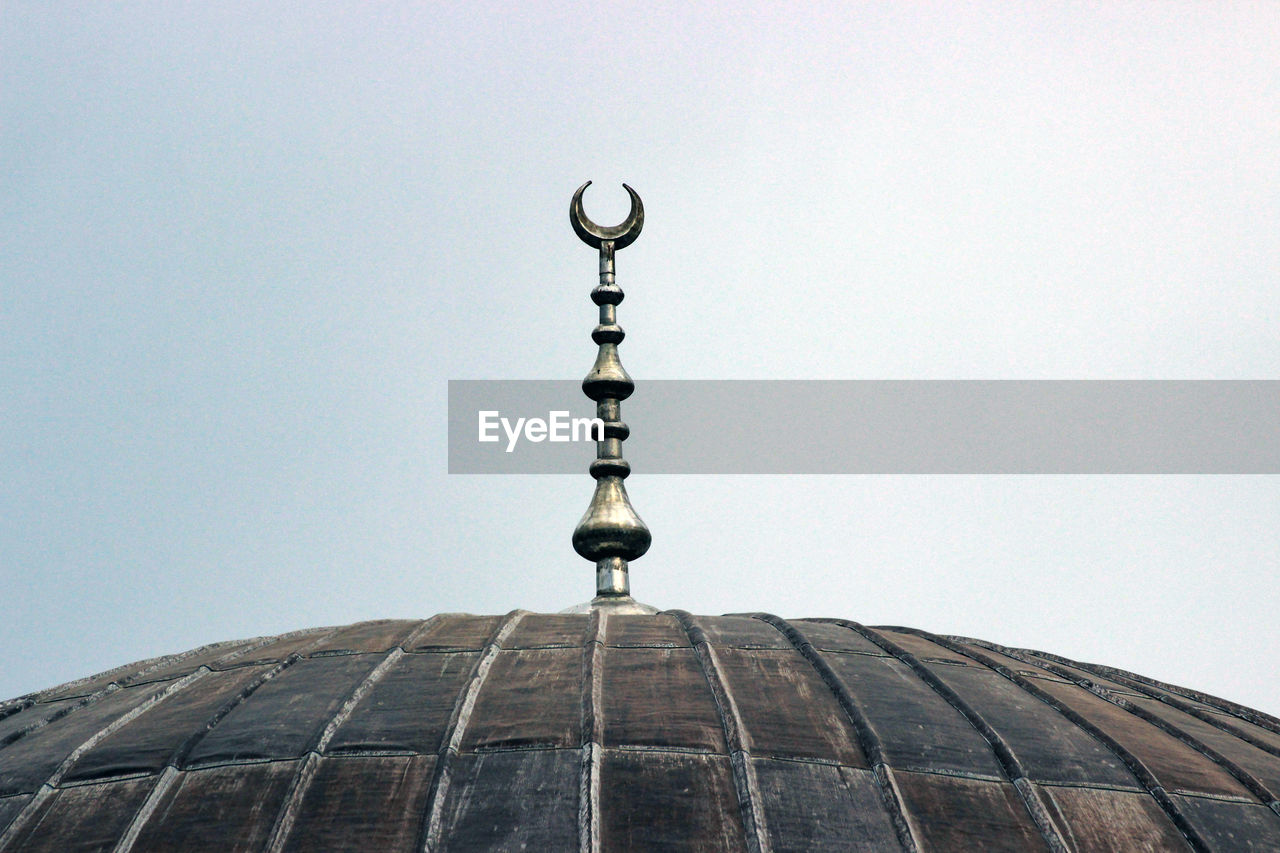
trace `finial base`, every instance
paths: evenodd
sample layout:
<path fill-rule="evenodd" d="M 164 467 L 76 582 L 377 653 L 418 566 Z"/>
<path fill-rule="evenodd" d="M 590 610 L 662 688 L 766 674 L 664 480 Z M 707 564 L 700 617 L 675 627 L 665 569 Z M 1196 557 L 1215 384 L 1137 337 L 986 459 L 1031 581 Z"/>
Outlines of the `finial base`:
<path fill-rule="evenodd" d="M 607 557 L 597 561 L 596 567 L 597 587 L 597 596 L 629 596 L 630 591 L 629 584 L 628 561 L 620 557 Z"/>
<path fill-rule="evenodd" d="M 628 596 L 597 596 L 593 600 L 564 609 L 559 613 L 570 614 L 588 614 L 594 611 L 598 611 L 610 615 L 653 615 L 662 612 L 659 608 L 639 602 Z"/>

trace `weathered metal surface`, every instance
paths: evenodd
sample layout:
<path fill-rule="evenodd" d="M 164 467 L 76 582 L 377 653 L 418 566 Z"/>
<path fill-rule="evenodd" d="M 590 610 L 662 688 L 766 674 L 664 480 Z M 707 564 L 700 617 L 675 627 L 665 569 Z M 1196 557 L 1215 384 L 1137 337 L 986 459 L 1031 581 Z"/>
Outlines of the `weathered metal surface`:
<path fill-rule="evenodd" d="M 304 853 L 321 850 L 410 850 L 415 846 L 435 758 L 431 755 L 377 757 L 332 757 L 320 759 L 314 779 L 297 808 L 293 826 L 282 846 L 285 851 Z"/>
<path fill-rule="evenodd" d="M 1210 759 L 1158 728 L 1076 686 L 1049 683 L 1043 688 L 1073 710 L 1086 717 L 1111 737 L 1124 744 L 1163 784 L 1167 790 L 1247 797 L 1249 793 L 1224 770 Z"/>
<path fill-rule="evenodd" d="M 32 794 L 21 794 L 19 795 L 0 798 L 0 832 L 3 832 L 3 827 L 7 827 L 27 805 L 32 798 Z"/>
<path fill-rule="evenodd" d="M 1212 850 L 1253 851 L 1257 853 L 1280 850 L 1280 828 L 1273 810 L 1255 804 L 1219 801 L 1198 797 L 1173 795 Z"/>
<path fill-rule="evenodd" d="M 714 700 L 707 686 L 706 680 L 692 649 L 606 648 L 603 658 L 602 691 L 604 746 L 625 746 L 692 750 L 725 753 L 725 743 Z M 679 701 L 671 701 L 676 696 L 684 697 Z"/>
<path fill-rule="evenodd" d="M 629 615 L 611 616 L 608 620 L 605 635 L 605 645 L 617 647 L 655 647 L 688 648 L 690 644 L 687 636 L 674 619 L 665 615 L 656 615 L 652 617 Z"/>
<path fill-rule="evenodd" d="M 460 755 L 454 769 L 455 776 L 443 807 L 443 822 L 447 829 L 442 835 L 438 847 L 442 851 L 568 851 L 577 846 L 578 826 L 578 754 L 576 750 L 530 750 Z"/>
<path fill-rule="evenodd" d="M 1047 792 L 1060 816 L 1060 822 L 1070 829 L 1072 843 L 1082 853 L 1133 853 L 1137 851 L 1169 851 L 1183 853 L 1191 848 L 1159 806 L 1148 796 L 1142 793 L 1077 787 L 1048 787 Z"/>
<path fill-rule="evenodd" d="M 179 773 L 170 787 L 158 794 L 149 818 L 141 826 L 132 849 L 140 851 L 182 850 L 186 853 L 221 853 L 225 851 L 252 851 L 265 849 L 276 819 L 285 803 L 290 785 L 302 763 L 298 760 L 257 764 L 224 766 Z"/>
<path fill-rule="evenodd" d="M 350 716 L 337 730 L 328 747 L 332 753 L 437 753 L 460 692 L 477 663 L 479 652 L 409 653 L 395 663 L 354 709 Z"/>
<path fill-rule="evenodd" d="M 793 620 L 792 624 L 801 631 L 810 644 L 819 651 L 850 652 L 886 657 L 887 653 L 860 635 L 842 626 L 814 620 Z"/>
<path fill-rule="evenodd" d="M 750 618 L 723 618 L 717 619 L 698 618 L 697 626 L 704 632 L 712 645 L 748 649 L 792 649 L 791 645 L 783 635 L 766 623 Z"/>
<path fill-rule="evenodd" d="M 899 849 L 893 826 L 883 806 L 876 781 L 871 772 L 839 765 L 764 759 L 753 759 L 764 805 L 769 846 L 774 852 L 817 853 L 821 851 L 882 851 Z"/>
<path fill-rule="evenodd" d="M 527 619 L 518 624 L 504 645 L 504 649 L 518 649 L 548 647 L 581 647 L 586 641 L 586 633 L 590 619 L 588 615 L 551 614 L 542 616 L 537 619 Z"/>
<path fill-rule="evenodd" d="M 445 614 L 437 618 L 407 646 L 406 650 L 411 652 L 481 650 L 501 620 L 500 616 L 476 616 L 468 614 Z"/>
<path fill-rule="evenodd" d="M 0 750 L 0 796 L 34 792 L 49 778 L 54 775 L 75 750 L 156 695 L 160 691 L 152 686 L 116 690 L 105 694 L 97 700 L 80 706 L 45 726 L 34 730 Z"/>
<path fill-rule="evenodd" d="M 312 745 L 327 722 L 332 719 L 349 690 L 378 664 L 378 658 L 370 654 L 338 657 L 320 657 L 302 660 L 265 683 L 252 695 L 251 700 L 238 704 L 196 747 L 187 759 L 193 765 L 300 757 Z"/>
<path fill-rule="evenodd" d="M 151 787 L 147 780 L 131 780 L 78 787 L 61 788 L 53 792 L 37 809 L 23 832 L 14 839 L 13 849 L 54 853 L 75 850 L 109 850 L 125 830 L 134 813 L 140 808 Z"/>
<path fill-rule="evenodd" d="M 582 653 L 580 645 L 576 648 L 529 649 L 499 652 L 493 660 L 488 676 L 477 694 L 471 720 L 460 746 L 461 751 L 543 748 L 577 748 L 580 743 L 580 712 Z"/>
<path fill-rule="evenodd" d="M 312 655 L 345 653 L 349 654 L 385 652 L 399 645 L 424 623 L 419 620 L 380 620 L 371 622 L 359 623 L 333 633 L 314 648 Z"/>
<path fill-rule="evenodd" d="M 1004 737 L 1021 760 L 1030 778 L 1038 782 L 1067 784 L 1078 783 L 1109 784 L 1117 786 L 1133 786 L 1133 779 L 1120 760 L 1104 746 L 1047 705 L 1037 701 L 997 674 L 968 666 L 962 667 L 937 667 L 937 675 L 969 703 L 980 710 L 987 722 Z"/>
<path fill-rule="evenodd" d="M 903 772 L 896 777 L 913 828 L 926 849 L 1027 853 L 1049 850 L 1012 785 L 925 773 Z"/>
<path fill-rule="evenodd" d="M 938 771 L 982 776 L 993 780 L 1001 777 L 1000 768 L 988 744 L 974 728 L 943 699 L 918 680 L 905 665 L 895 660 L 858 655 L 832 655 L 828 657 L 835 673 L 845 683 L 880 738 L 889 763 L 902 769 Z"/>
<path fill-rule="evenodd" d="M 600 801 L 602 848 L 606 850 L 668 850 L 701 853 L 705 851 L 739 851 L 747 849 L 729 757 L 657 751 L 650 752 L 606 750 L 603 757 Z"/>
<path fill-rule="evenodd" d="M 180 690 L 145 714 L 99 741 L 67 770 L 63 781 L 73 782 L 99 778 L 110 778 L 142 773 L 158 773 L 167 765 L 184 742 L 221 708 L 269 670 L 269 665 L 257 665 L 208 675 L 198 690 Z"/>
<path fill-rule="evenodd" d="M 815 673 L 794 650 L 764 650 L 724 648 L 717 653 L 726 686 L 743 718 L 752 721 L 744 733 L 745 747 L 755 757 L 804 758 L 831 762 L 850 767 L 866 767 L 866 760 L 856 745 L 856 737 L 834 696 Z"/>
<path fill-rule="evenodd" d="M 0 719 L 0 748 L 24 736 L 30 731 L 77 708 L 87 700 L 81 699 L 63 699 L 54 701 L 37 703 L 31 700 L 12 704 L 8 715 Z"/>
<path fill-rule="evenodd" d="M 1280 724 L 1267 715 L 1173 686 L 1058 658 L 914 631 L 764 616 L 612 615 L 602 611 L 587 615 L 516 614 L 385 621 L 214 646 L 133 665 L 0 705 L 0 850 L 496 850 L 1036 850 L 1280 850 Z"/>

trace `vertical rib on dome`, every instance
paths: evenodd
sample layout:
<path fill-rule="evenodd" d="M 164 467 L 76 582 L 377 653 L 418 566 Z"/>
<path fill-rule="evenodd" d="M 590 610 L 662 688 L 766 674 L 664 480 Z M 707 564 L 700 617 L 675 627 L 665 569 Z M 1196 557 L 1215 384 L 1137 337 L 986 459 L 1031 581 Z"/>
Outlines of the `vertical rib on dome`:
<path fill-rule="evenodd" d="M 601 751 L 603 746 L 602 694 L 603 690 L 604 646 L 608 615 L 605 610 L 597 609 L 590 612 L 586 643 L 584 647 L 581 701 L 581 747 L 582 751 L 579 793 L 579 853 L 597 853 L 601 850 L 599 809 L 600 796 Z"/>
<path fill-rule="evenodd" d="M 432 851 L 441 843 L 442 817 L 446 794 L 449 788 L 452 761 L 457 756 L 462 739 L 466 732 L 478 694 L 505 638 L 511 635 L 525 611 L 511 611 L 496 627 L 477 660 L 468 681 L 458 696 L 440 747 L 428 797 L 427 816 L 421 848 L 425 851 Z"/>
<path fill-rule="evenodd" d="M 758 781 L 744 742 L 743 720 L 706 633 L 696 623 L 691 614 L 681 610 L 671 611 L 689 638 L 715 700 L 730 756 L 732 770 L 745 830 L 748 849 L 754 853 L 768 853 L 771 849 Z"/>

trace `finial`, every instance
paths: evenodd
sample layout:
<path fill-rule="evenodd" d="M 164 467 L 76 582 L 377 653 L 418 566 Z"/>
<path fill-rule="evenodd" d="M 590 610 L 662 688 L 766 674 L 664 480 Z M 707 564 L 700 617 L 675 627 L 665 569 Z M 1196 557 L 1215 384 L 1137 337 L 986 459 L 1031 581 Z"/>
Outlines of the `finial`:
<path fill-rule="evenodd" d="M 614 263 L 615 251 L 631 244 L 643 228 L 644 212 L 640 196 L 624 183 L 631 200 L 630 214 L 621 225 L 606 228 L 593 223 L 583 211 L 582 198 L 590 180 L 573 193 L 569 218 L 578 237 L 599 251 L 599 284 L 591 293 L 592 300 L 599 308 L 599 323 L 592 333 L 592 340 L 600 346 L 594 365 L 581 384 L 585 394 L 597 404 L 597 416 L 604 423 L 603 434 L 597 442 L 597 456 L 588 469 L 597 483 L 591 503 L 573 533 L 573 546 L 579 555 L 597 564 L 597 596 L 629 596 L 628 562 L 642 556 L 650 546 L 651 532 L 632 508 L 623 481 L 630 473 L 630 466 L 622 456 L 622 442 L 629 436 L 629 429 L 621 419 L 620 404 L 634 391 L 634 384 L 619 360 L 617 346 L 626 335 L 616 321 L 616 307 L 625 296 L 615 282 Z"/>

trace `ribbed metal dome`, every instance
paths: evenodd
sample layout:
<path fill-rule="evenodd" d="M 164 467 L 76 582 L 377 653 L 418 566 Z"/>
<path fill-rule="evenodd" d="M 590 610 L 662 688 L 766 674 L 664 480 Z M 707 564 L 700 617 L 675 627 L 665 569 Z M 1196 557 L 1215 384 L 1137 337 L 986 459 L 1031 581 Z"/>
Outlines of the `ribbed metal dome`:
<path fill-rule="evenodd" d="M 1280 720 L 1219 699 L 1106 668 L 903 628 L 867 628 L 852 622 L 747 616 L 515 613 L 504 616 L 442 615 L 423 621 L 380 621 L 214 645 L 129 666 L 0 705 L 0 849 L 25 851 L 138 850 L 798 850 L 1280 850 Z"/>

